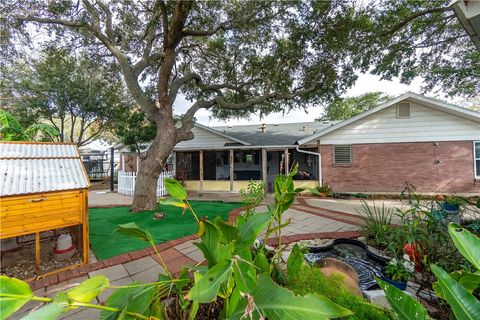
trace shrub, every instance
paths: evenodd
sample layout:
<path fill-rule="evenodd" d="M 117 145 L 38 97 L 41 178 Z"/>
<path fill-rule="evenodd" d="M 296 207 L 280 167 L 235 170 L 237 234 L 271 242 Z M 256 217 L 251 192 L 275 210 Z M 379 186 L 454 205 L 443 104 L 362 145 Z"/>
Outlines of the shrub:
<path fill-rule="evenodd" d="M 392 232 L 391 222 L 393 214 L 393 209 L 387 207 L 386 208 L 384 202 L 380 208 L 374 203 L 371 205 L 364 201 L 362 201 L 362 209 L 360 213 L 365 217 L 365 221 L 363 227 L 362 226 L 363 233 L 369 244 L 379 247 L 383 248 L 387 247 L 389 234 Z"/>

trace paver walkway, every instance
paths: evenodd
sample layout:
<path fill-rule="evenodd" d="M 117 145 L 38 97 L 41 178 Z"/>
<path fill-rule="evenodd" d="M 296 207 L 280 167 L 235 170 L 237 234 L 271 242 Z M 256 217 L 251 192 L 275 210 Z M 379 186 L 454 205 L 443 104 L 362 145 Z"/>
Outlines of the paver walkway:
<path fill-rule="evenodd" d="M 56 274 L 35 281 L 30 284 L 36 295 L 44 295 L 52 297 L 60 290 L 64 290 L 97 274 L 104 274 L 110 281 L 111 285 L 125 285 L 134 281 L 147 282 L 157 281 L 158 276 L 164 269 L 152 247 L 141 250 L 132 252 L 101 261 L 97 261 L 85 266 Z M 282 230 L 283 237 L 282 242 L 286 244 L 292 242 L 305 239 L 351 237 L 358 237 L 362 219 L 359 215 L 317 207 L 315 202 L 311 202 L 305 198 L 299 197 L 292 207 L 284 213 L 284 220 L 290 219 L 291 223 Z M 158 251 L 171 272 L 178 273 L 184 265 L 195 265 L 201 263 L 204 259 L 202 253 L 194 244 L 197 239 L 197 235 L 192 235 L 156 245 Z M 90 194 L 90 206 L 124 205 L 128 203 L 117 204 L 117 199 L 132 198 L 111 193 L 98 193 Z M 78 308 L 63 315 L 62 319 L 91 319 L 98 318 L 99 310 Z M 29 303 L 17 314 L 11 319 L 19 319 L 40 305 L 37 303 Z M 101 294 L 93 303 L 104 303 L 111 291 L 107 291 Z M 242 209 L 235 209 L 230 215 L 230 219 L 235 219 Z M 273 234 L 268 243 L 275 244 L 276 240 Z M 256 211 L 260 212 L 266 208 L 259 207 Z"/>

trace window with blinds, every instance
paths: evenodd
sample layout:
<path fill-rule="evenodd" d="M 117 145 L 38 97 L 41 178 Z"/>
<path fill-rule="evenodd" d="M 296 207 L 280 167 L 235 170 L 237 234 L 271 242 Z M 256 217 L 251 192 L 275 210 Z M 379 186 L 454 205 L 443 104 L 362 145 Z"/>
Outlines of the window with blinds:
<path fill-rule="evenodd" d="M 411 109 L 410 104 L 411 103 L 405 102 L 401 102 L 397 104 L 397 118 L 410 118 Z"/>
<path fill-rule="evenodd" d="M 334 145 L 333 147 L 334 155 L 333 160 L 334 164 L 351 164 L 352 162 L 352 146 L 350 145 Z"/>

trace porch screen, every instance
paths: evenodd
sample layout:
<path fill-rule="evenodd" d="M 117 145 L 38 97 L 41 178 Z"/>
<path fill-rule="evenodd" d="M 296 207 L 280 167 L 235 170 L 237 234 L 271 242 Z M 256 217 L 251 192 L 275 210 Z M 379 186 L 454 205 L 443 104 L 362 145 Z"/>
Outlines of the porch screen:
<path fill-rule="evenodd" d="M 200 180 L 200 171 L 199 152 L 176 152 L 176 171 L 178 176 L 179 174 L 180 179 L 189 180 Z"/>

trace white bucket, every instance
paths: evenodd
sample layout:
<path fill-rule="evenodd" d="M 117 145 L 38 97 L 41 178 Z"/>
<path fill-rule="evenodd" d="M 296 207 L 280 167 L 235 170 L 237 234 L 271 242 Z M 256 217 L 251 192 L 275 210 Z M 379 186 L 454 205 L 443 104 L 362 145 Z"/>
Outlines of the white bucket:
<path fill-rule="evenodd" d="M 63 234 L 58 237 L 56 246 L 56 250 L 61 251 L 63 251 L 69 249 L 73 247 L 72 238 L 70 235 L 71 234 Z"/>

